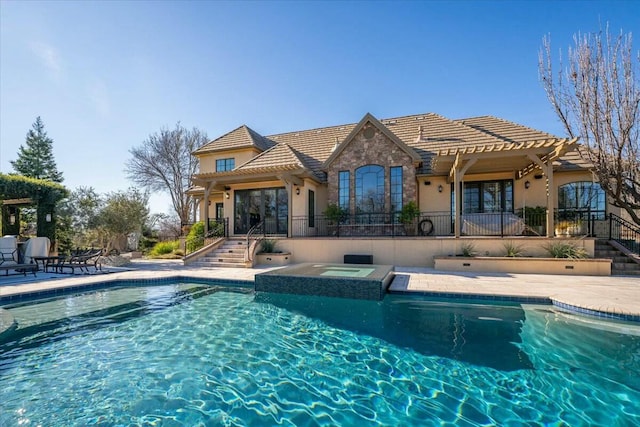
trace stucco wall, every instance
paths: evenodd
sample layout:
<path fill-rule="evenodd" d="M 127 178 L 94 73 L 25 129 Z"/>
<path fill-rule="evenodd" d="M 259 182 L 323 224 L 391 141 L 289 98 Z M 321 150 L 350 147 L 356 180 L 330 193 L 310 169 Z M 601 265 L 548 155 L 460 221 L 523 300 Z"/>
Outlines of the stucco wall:
<path fill-rule="evenodd" d="M 504 245 L 508 242 L 522 247 L 525 256 L 547 257 L 548 253 L 544 248 L 551 240 L 544 238 L 516 238 L 512 239 L 490 238 L 481 238 L 477 239 L 467 238 L 458 239 L 448 237 L 420 239 L 411 238 L 377 239 L 338 239 L 334 238 L 292 239 L 282 239 L 278 241 L 277 246 L 279 250 L 291 253 L 296 263 L 307 262 L 325 262 L 342 263 L 344 254 L 373 254 L 375 264 L 385 264 L 405 266 L 434 267 L 434 256 L 450 256 L 461 254 L 463 245 L 473 244 L 476 254 L 484 256 L 503 256 L 506 252 Z M 591 258 L 594 253 L 595 240 L 590 238 L 580 239 L 564 239 L 554 238 L 552 242 L 568 241 L 579 247 L 584 247 Z"/>
<path fill-rule="evenodd" d="M 199 157 L 199 169 L 200 173 L 216 172 L 215 166 L 217 159 L 223 159 L 234 158 L 236 167 L 245 163 L 260 153 L 255 149 L 248 148 L 241 150 L 234 150 L 224 151 L 201 155 Z"/>

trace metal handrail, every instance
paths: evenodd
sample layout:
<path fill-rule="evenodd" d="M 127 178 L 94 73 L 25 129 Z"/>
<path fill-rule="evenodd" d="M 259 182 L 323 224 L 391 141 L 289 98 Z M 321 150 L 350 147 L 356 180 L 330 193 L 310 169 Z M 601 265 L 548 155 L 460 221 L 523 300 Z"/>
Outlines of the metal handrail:
<path fill-rule="evenodd" d="M 610 212 L 609 217 L 609 240 L 614 240 L 633 253 L 640 255 L 640 228 L 628 221 Z"/>
<path fill-rule="evenodd" d="M 258 242 L 262 240 L 266 237 L 265 233 L 264 224 L 264 219 L 252 227 L 250 229 L 247 233 L 246 238 L 246 242 L 247 250 L 246 259 L 249 261 L 253 261 L 253 252 L 255 252 L 255 248 Z M 260 237 L 252 237 L 255 233 L 256 235 L 259 233 L 263 234 Z M 253 238 L 253 242 L 251 244 L 250 242 L 252 238 Z"/>

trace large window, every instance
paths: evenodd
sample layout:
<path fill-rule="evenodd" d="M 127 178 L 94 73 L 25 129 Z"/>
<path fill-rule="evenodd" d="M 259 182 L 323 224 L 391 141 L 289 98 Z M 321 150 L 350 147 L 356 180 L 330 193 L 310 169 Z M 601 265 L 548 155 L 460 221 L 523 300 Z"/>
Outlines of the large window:
<path fill-rule="evenodd" d="M 403 204 L 403 171 L 401 166 L 397 167 L 390 167 L 390 194 L 391 212 L 398 212 L 402 210 Z"/>
<path fill-rule="evenodd" d="M 384 167 L 377 165 L 366 165 L 355 170 L 355 201 L 356 213 L 382 213 L 385 209 L 385 197 L 384 184 L 385 178 Z"/>
<path fill-rule="evenodd" d="M 235 159 L 233 158 L 228 158 L 226 159 L 217 159 L 216 162 L 216 172 L 221 172 L 233 170 L 235 167 Z"/>
<path fill-rule="evenodd" d="M 481 213 L 504 212 L 513 212 L 514 207 L 513 200 L 513 184 L 511 180 L 503 180 L 499 181 L 484 181 L 464 183 L 463 200 L 463 213 Z"/>
<path fill-rule="evenodd" d="M 339 171 L 339 207 L 349 212 L 350 208 L 350 171 Z"/>
<path fill-rule="evenodd" d="M 606 197 L 604 191 L 599 184 L 587 181 L 585 182 L 574 182 L 560 186 L 558 190 L 558 207 L 561 215 L 569 213 L 589 213 L 596 216 L 597 219 L 604 219 L 606 206 Z"/>

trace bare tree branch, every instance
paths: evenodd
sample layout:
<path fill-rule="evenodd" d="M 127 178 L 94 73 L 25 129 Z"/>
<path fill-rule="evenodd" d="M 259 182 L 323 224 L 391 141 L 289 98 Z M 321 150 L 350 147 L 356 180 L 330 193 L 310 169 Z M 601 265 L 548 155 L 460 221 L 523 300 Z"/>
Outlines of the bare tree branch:
<path fill-rule="evenodd" d="M 560 52 L 559 71 L 555 77 L 552 58 L 550 36 L 544 36 L 539 56 L 539 69 L 541 82 L 549 100 L 561 123 L 571 137 L 580 136 L 585 149 L 580 151 L 584 158 L 593 165 L 593 172 L 612 204 L 625 210 L 636 223 L 640 225 L 640 151 L 639 147 L 640 119 L 640 51 L 633 52 L 631 33 L 626 34 L 622 32 L 614 38 L 607 29 L 594 34 L 574 34 L 574 46 L 568 49 L 568 66 L 564 68 Z"/>
<path fill-rule="evenodd" d="M 126 170 L 130 180 L 152 191 L 168 192 L 171 198 L 173 208 L 183 224 L 189 222 L 189 215 L 192 210 L 193 202 L 185 193 L 190 184 L 190 178 L 197 170 L 198 164 L 197 159 L 190 154 L 200 146 L 207 142 L 207 135 L 196 128 L 188 130 L 181 126 L 178 121 L 174 130 L 161 129 L 159 133 L 152 134 L 144 141 L 140 147 L 135 147 L 130 150 L 132 157 L 127 163 Z"/>

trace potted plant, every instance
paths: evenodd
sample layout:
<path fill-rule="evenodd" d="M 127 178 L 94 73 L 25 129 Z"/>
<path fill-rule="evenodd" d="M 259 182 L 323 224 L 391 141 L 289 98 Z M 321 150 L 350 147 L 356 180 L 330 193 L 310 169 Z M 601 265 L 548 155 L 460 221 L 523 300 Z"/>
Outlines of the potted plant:
<path fill-rule="evenodd" d="M 329 235 L 337 235 L 338 231 L 339 224 L 345 219 L 347 215 L 347 211 L 336 204 L 332 203 L 327 206 L 324 212 L 324 214 L 328 222 L 329 230 Z"/>
<path fill-rule="evenodd" d="M 406 234 L 412 236 L 417 234 L 417 223 L 416 219 L 420 216 L 420 211 L 417 205 L 413 200 L 404 205 L 400 213 L 398 218 L 399 222 L 403 224 Z"/>

